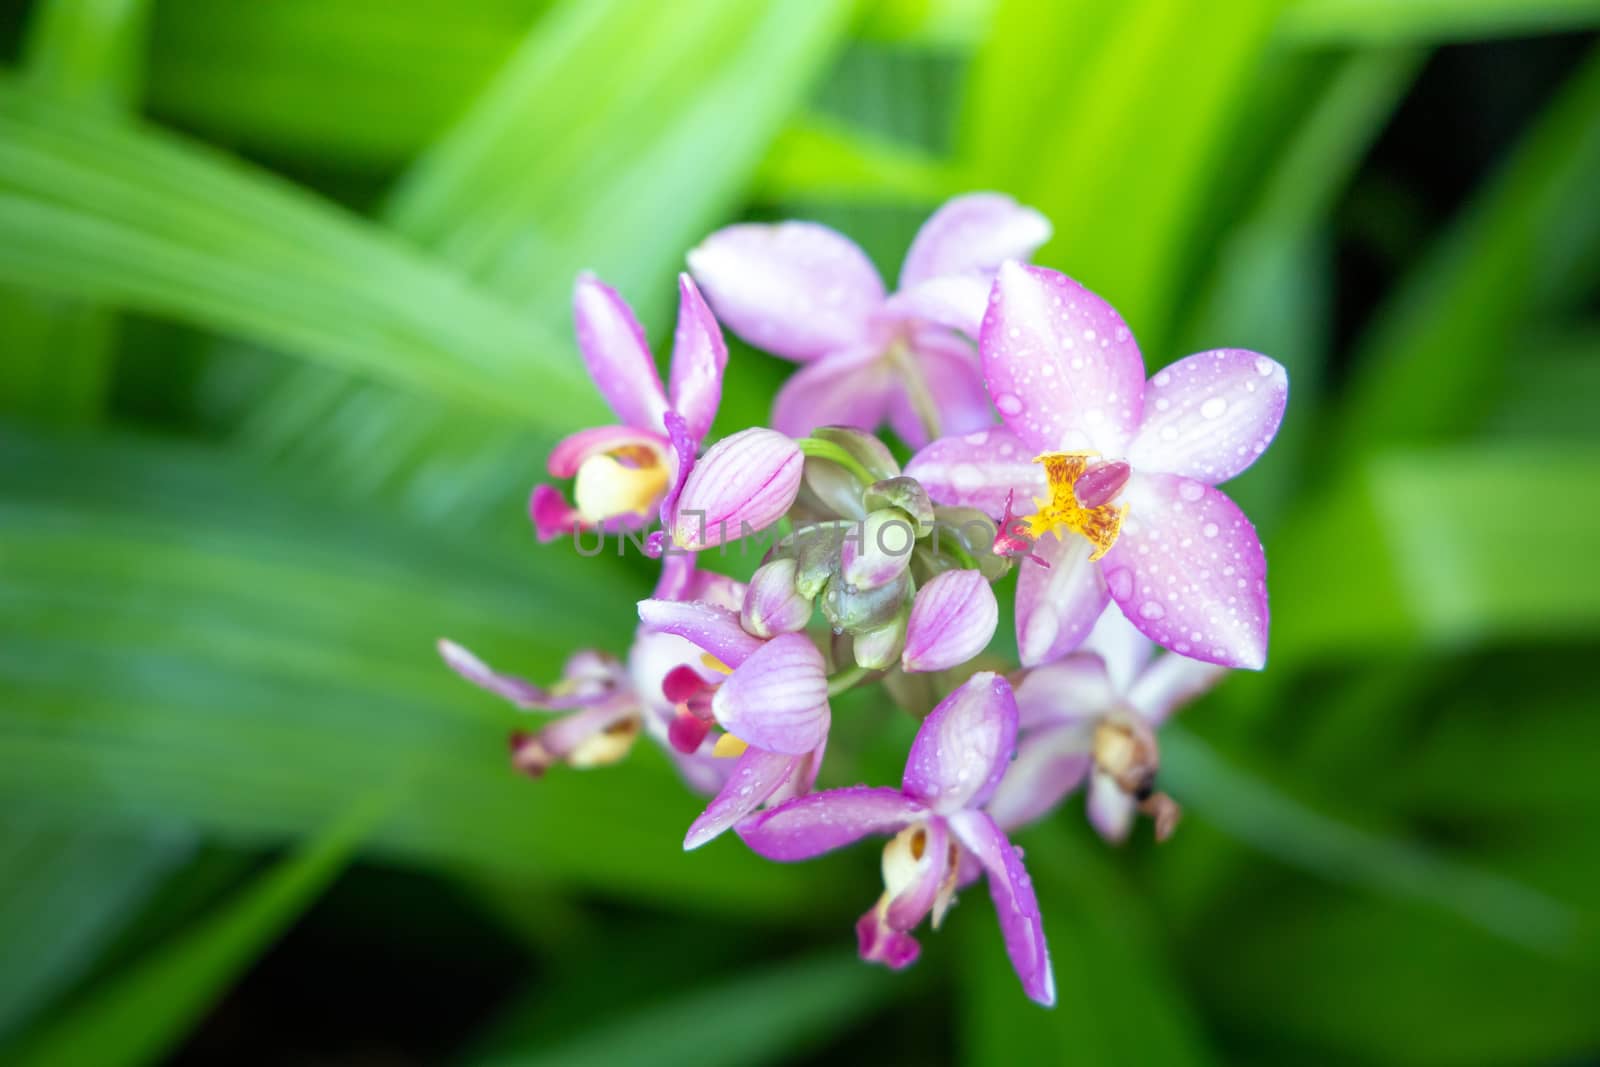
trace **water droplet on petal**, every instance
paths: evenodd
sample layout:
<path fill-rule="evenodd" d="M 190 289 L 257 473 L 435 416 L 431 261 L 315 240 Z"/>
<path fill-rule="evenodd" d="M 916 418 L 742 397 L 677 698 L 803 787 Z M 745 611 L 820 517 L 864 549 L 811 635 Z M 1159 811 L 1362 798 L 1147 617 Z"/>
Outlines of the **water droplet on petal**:
<path fill-rule="evenodd" d="M 1221 397 L 1212 397 L 1201 404 L 1200 413 L 1204 418 L 1213 419 L 1220 417 L 1227 410 L 1227 401 Z"/>
<path fill-rule="evenodd" d="M 1127 568 L 1120 568 L 1107 574 L 1107 580 L 1112 596 L 1120 600 L 1124 600 L 1132 596 L 1134 579 L 1131 570 Z"/>
<path fill-rule="evenodd" d="M 1204 489 L 1198 482 L 1191 480 L 1184 480 L 1179 487 L 1179 494 L 1183 500 L 1191 502 L 1199 501 L 1204 494 Z"/>
<path fill-rule="evenodd" d="M 1272 360 L 1264 356 L 1258 356 L 1255 361 L 1254 365 L 1258 375 L 1265 377 L 1269 376 L 1274 372 L 1275 366 Z"/>
<path fill-rule="evenodd" d="M 1219 528 L 1217 524 L 1208 522 L 1204 526 L 1202 532 L 1208 538 L 1213 538 L 1219 535 Z"/>
<path fill-rule="evenodd" d="M 1144 602 L 1140 607 L 1139 612 L 1140 616 L 1147 620 L 1158 620 L 1165 616 L 1165 609 L 1159 602 L 1152 600 Z"/>
<path fill-rule="evenodd" d="M 994 399 L 997 410 L 1005 417 L 1014 417 L 1020 414 L 1023 409 L 1022 401 L 1014 394 L 1002 394 Z"/>

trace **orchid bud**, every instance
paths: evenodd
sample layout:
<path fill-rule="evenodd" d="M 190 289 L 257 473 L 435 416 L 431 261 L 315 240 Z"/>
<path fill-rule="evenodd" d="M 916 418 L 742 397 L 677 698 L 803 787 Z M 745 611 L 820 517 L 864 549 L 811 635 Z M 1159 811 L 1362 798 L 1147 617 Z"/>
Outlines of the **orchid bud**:
<path fill-rule="evenodd" d="M 853 657 L 856 665 L 869 670 L 886 670 L 894 666 L 900 657 L 905 645 L 907 629 L 907 613 L 901 612 L 890 623 L 874 629 L 861 632 L 855 636 L 853 646 Z"/>
<path fill-rule="evenodd" d="M 880 480 L 867 488 L 862 495 L 863 505 L 870 510 L 896 508 L 906 513 L 915 525 L 916 538 L 926 537 L 932 531 L 935 516 L 932 502 L 924 488 L 914 479 L 903 476 Z"/>
<path fill-rule="evenodd" d="M 916 531 L 911 518 L 899 509 L 891 507 L 873 511 L 847 531 L 840 547 L 840 573 L 845 584 L 860 589 L 875 589 L 891 581 L 907 569 L 916 540 Z"/>
<path fill-rule="evenodd" d="M 993 636 L 998 622 L 998 605 L 988 581 L 976 570 L 952 570 L 939 575 L 917 592 L 910 615 L 906 647 L 902 659 L 902 668 L 909 672 L 944 670 L 966 662 L 983 650 Z"/>
<path fill-rule="evenodd" d="M 753 428 L 730 436 L 715 444 L 692 470 L 679 497 L 672 532 L 675 545 L 697 551 L 733 540 L 778 522 L 796 498 L 805 460 L 794 441 L 771 429 Z"/>
<path fill-rule="evenodd" d="M 849 523 L 823 523 L 801 527 L 783 541 L 779 548 L 792 555 L 796 562 L 795 586 L 797 591 L 809 600 L 816 598 L 837 572 L 842 543 L 849 530 Z"/>
<path fill-rule="evenodd" d="M 808 513 L 815 513 L 818 518 L 839 517 L 861 519 L 870 509 L 862 504 L 863 484 L 857 474 L 824 457 L 812 456 L 806 460 L 803 500 Z M 823 427 L 813 431 L 812 437 L 841 449 L 874 476 L 882 480 L 899 474 L 899 466 L 885 445 L 874 437 L 857 430 L 841 427 Z"/>
<path fill-rule="evenodd" d="M 825 616 L 835 628 L 854 634 L 881 626 L 892 620 L 902 609 L 911 592 L 912 584 L 909 573 L 902 571 L 895 579 L 875 589 L 857 589 L 840 580 L 831 581 L 819 602 Z"/>
<path fill-rule="evenodd" d="M 795 585 L 797 565 L 793 558 L 781 558 L 770 561 L 758 568 L 750 580 L 741 609 L 741 624 L 745 630 L 761 638 L 769 638 L 781 633 L 797 632 L 805 628 L 812 615 L 812 599 L 800 594 Z"/>

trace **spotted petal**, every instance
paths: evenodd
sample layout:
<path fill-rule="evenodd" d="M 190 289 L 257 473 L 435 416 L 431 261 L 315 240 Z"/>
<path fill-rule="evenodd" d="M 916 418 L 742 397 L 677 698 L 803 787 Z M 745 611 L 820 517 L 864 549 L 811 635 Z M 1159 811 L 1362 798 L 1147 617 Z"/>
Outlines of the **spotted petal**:
<path fill-rule="evenodd" d="M 999 521 L 1003 515 L 1008 493 L 1013 493 L 1019 509 L 1026 511 L 1029 500 L 1047 493 L 1043 468 L 1032 461 L 1034 454 L 1011 430 L 997 427 L 960 436 L 945 437 L 915 453 L 904 473 L 920 482 L 935 502 L 946 506 L 975 507 Z"/>
<path fill-rule="evenodd" d="M 1268 620 L 1265 556 L 1253 525 L 1226 495 L 1197 481 L 1172 475 L 1134 474 L 1121 497 L 1131 507 L 1119 539 L 1102 561 L 1110 593 L 1136 628 L 1157 643 L 1180 654 L 1230 667 L 1261 669 L 1266 659 Z"/>
<path fill-rule="evenodd" d="M 578 347 L 591 377 L 607 403 L 625 424 L 659 433 L 667 404 L 658 372 L 639 323 L 620 295 L 593 275 L 586 272 L 578 277 L 574 293 L 574 314 Z"/>
<path fill-rule="evenodd" d="M 1084 537 L 1065 531 L 1059 539 L 1053 534 L 1040 538 L 1033 551 L 1049 564 L 1048 568 L 1033 560 L 1021 561 L 1015 600 L 1015 626 L 1020 660 L 1024 666 L 1037 666 L 1051 661 L 1077 649 L 1091 630 L 1109 600 L 1100 564 L 1089 561 L 1094 546 Z"/>
<path fill-rule="evenodd" d="M 786 222 L 777 224 L 741 224 L 720 229 L 688 254 L 689 267 L 722 322 L 753 346 L 795 361 L 808 361 L 862 340 L 868 319 L 884 299 L 883 285 L 870 261 L 854 243 L 826 226 L 805 222 Z"/>
<path fill-rule="evenodd" d="M 1011 687 L 1004 678 L 991 672 L 979 672 L 950 694 L 923 720 L 909 753 L 903 783 L 904 792 L 942 814 L 982 805 L 994 791 L 1014 752 L 1017 727 L 1017 710 Z"/>
<path fill-rule="evenodd" d="M 854 842 L 867 835 L 894 833 L 926 814 L 926 809 L 896 789 L 857 786 L 801 796 L 757 815 L 736 827 L 739 835 L 751 849 L 766 858 L 787 863 L 808 859 Z"/>
<path fill-rule="evenodd" d="M 1129 449 L 1128 460 L 1136 470 L 1177 474 L 1216 486 L 1245 470 L 1267 448 L 1279 428 L 1288 399 L 1288 378 L 1283 367 L 1266 356 L 1240 349 L 1223 349 L 1191 355 L 1158 372 L 1147 385 L 1144 423 Z"/>
<path fill-rule="evenodd" d="M 752 747 L 740 756 L 725 784 L 688 830 L 684 843 L 685 850 L 695 849 L 721 834 L 758 808 L 765 801 L 785 785 L 796 766 L 804 757 L 780 754 Z"/>
<path fill-rule="evenodd" d="M 979 811 L 960 812 L 949 820 L 951 827 L 964 846 L 977 857 L 984 867 L 1009 957 L 1027 995 L 1047 1007 L 1055 1003 L 1056 990 L 1038 902 L 1017 850 L 991 817 Z"/>
<path fill-rule="evenodd" d="M 1145 385 L 1142 358 L 1132 335 L 1117 312 L 1102 299 L 1061 273 L 1012 261 L 1001 267 L 980 335 L 980 350 L 989 391 L 1002 420 L 1036 453 L 1053 450 L 1091 450 L 1119 459 L 1141 420 Z"/>

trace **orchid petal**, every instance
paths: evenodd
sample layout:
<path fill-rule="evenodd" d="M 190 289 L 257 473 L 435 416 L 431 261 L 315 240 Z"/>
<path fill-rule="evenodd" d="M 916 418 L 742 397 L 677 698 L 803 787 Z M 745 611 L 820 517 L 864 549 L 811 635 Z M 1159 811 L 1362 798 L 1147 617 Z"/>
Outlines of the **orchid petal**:
<path fill-rule="evenodd" d="M 786 435 L 763 428 L 750 428 L 719 441 L 695 465 L 682 489 L 674 517 L 673 542 L 680 547 L 698 550 L 736 539 L 777 522 L 797 496 L 805 462 L 798 445 Z"/>
<path fill-rule="evenodd" d="M 945 437 L 921 449 L 906 466 L 905 474 L 915 479 L 926 489 L 933 500 L 942 505 L 977 508 L 998 521 L 1003 517 L 1007 495 L 1013 493 L 1021 502 L 1046 493 L 1047 487 L 1043 468 L 1032 461 L 1034 453 L 1009 429 L 996 427 L 956 437 Z"/>
<path fill-rule="evenodd" d="M 991 274 L 1007 259 L 1026 259 L 1050 238 L 1052 229 L 1047 217 L 1001 193 L 986 192 L 968 194 L 951 199 L 928 218 L 917 234 L 907 254 L 899 280 L 901 290 L 933 278 L 972 272 Z"/>
<path fill-rule="evenodd" d="M 1223 349 L 1191 355 L 1156 373 L 1147 385 L 1145 419 L 1127 454 L 1135 470 L 1183 475 L 1213 486 L 1227 480 L 1247 469 L 1272 441 L 1283 418 L 1288 396 L 1288 378 L 1283 366 L 1265 356 L 1239 349 Z"/>
<path fill-rule="evenodd" d="M 1115 693 L 1125 695 L 1143 669 L 1149 664 L 1157 646 L 1130 622 L 1119 606 L 1107 605 L 1081 646 L 1083 652 L 1096 654 L 1103 662 L 1106 674 Z"/>
<path fill-rule="evenodd" d="M 683 637 L 731 669 L 737 669 L 764 643 L 744 631 L 735 612 L 723 607 L 697 602 L 685 603 L 647 598 L 638 603 L 638 613 L 643 625 L 653 630 Z"/>
<path fill-rule="evenodd" d="M 1063 274 L 1010 261 L 1001 267 L 979 338 L 988 390 L 1002 419 L 1035 453 L 1056 450 L 1095 450 L 1111 458 L 1120 458 L 1143 413 L 1144 375 L 1141 353 L 1122 319 L 1107 302 Z"/>
<path fill-rule="evenodd" d="M 951 817 L 951 827 L 960 840 L 983 864 L 1009 956 L 1026 994 L 1035 1001 L 1046 1006 L 1054 1005 L 1056 993 L 1047 944 L 1043 933 L 1040 909 L 1029 878 L 1016 849 L 990 816 L 978 811 L 966 811 Z"/>
<path fill-rule="evenodd" d="M 985 809 L 1000 827 L 1008 831 L 1030 824 L 1055 809 L 1063 799 L 1083 783 L 1092 765 L 1092 730 L 1078 727 L 1045 729 L 1026 737 L 1019 743 L 1017 759 L 1012 763 Z"/>
<path fill-rule="evenodd" d="M 935 907 L 948 875 L 951 842 L 946 819 L 935 817 L 926 820 L 903 837 L 891 842 L 885 851 L 882 865 L 888 904 L 884 917 L 892 928 L 903 931 L 914 929 Z"/>
<path fill-rule="evenodd" d="M 632 311 L 616 291 L 588 272 L 579 275 L 573 297 L 577 343 L 589 373 L 607 403 L 624 423 L 644 430 L 659 431 L 667 404 L 661 381 L 643 332 Z"/>
<path fill-rule="evenodd" d="M 1087 722 L 1107 713 L 1119 704 L 1119 692 L 1113 684 L 1101 656 L 1081 651 L 1028 671 L 1015 688 L 1019 717 L 1019 728 L 1025 730 Z"/>
<path fill-rule="evenodd" d="M 1174 653 L 1167 653 L 1158 657 L 1140 674 L 1127 691 L 1127 701 L 1150 727 L 1158 727 L 1175 711 L 1209 692 L 1228 674 L 1227 668 Z"/>
<path fill-rule="evenodd" d="M 722 322 L 751 345 L 795 361 L 805 362 L 862 340 L 868 319 L 881 303 L 885 292 L 874 267 L 859 247 L 832 229 L 810 222 L 787 222 L 776 224 L 739 224 L 715 232 L 687 255 L 690 269 Z"/>
<path fill-rule="evenodd" d="M 939 703 L 922 722 L 908 756 L 903 782 L 904 792 L 942 814 L 983 805 L 1007 769 L 1015 747 L 1018 711 L 1010 685 L 1003 677 L 991 672 L 981 672 L 974 675 Z"/>
<path fill-rule="evenodd" d="M 571 674 L 572 664 L 585 661 L 569 661 L 569 679 L 583 682 L 558 695 L 518 676 L 495 671 L 464 647 L 443 638 L 437 644 L 438 651 L 446 664 L 461 677 L 525 710 L 560 711 L 592 706 L 614 695 L 614 684 L 608 684 L 605 677 L 586 674 L 574 678 Z M 620 669 L 612 663 L 611 681 L 620 678 Z"/>
<path fill-rule="evenodd" d="M 970 344 L 948 333 L 923 330 L 911 342 L 911 361 L 937 417 L 939 433 L 945 435 L 974 433 L 995 426 L 996 421 L 983 380 L 978 355 Z M 906 389 L 902 387 L 892 392 L 889 402 L 889 420 L 896 433 L 913 448 L 920 448 L 929 442 L 924 422 Z"/>
<path fill-rule="evenodd" d="M 670 406 L 685 419 L 690 437 L 698 441 L 709 432 L 719 406 L 728 352 L 720 327 L 689 275 L 679 274 L 680 302 L 670 374 Z"/>
<path fill-rule="evenodd" d="M 857 346 L 838 351 L 801 368 L 787 379 L 775 398 L 772 414 L 772 426 L 779 431 L 794 437 L 806 436 L 819 426 L 847 426 L 874 431 L 885 419 L 893 386 L 888 366 L 878 346 Z"/>
<path fill-rule="evenodd" d="M 909 672 L 937 671 L 957 666 L 973 658 L 987 646 L 995 631 L 998 620 L 998 606 L 990 583 L 976 570 L 962 569 L 943 572 L 936 576 L 916 593 L 907 627 L 906 647 L 901 658 L 902 668 Z"/>
<path fill-rule="evenodd" d="M 677 411 L 667 411 L 664 416 L 664 422 L 671 444 L 669 456 L 669 476 L 666 490 L 659 507 L 659 517 L 663 527 L 669 529 L 677 512 L 683 489 L 694 467 L 696 460 L 697 441 L 691 434 L 683 417 Z"/>
<path fill-rule="evenodd" d="M 1015 623 L 1020 662 L 1025 666 L 1035 666 L 1052 661 L 1079 647 L 1107 605 L 1108 593 L 1100 565 L 1089 560 L 1094 546 L 1085 538 L 1068 531 L 1059 537 L 1046 535 L 1036 543 L 1034 551 L 1049 567 L 1032 560 L 1021 561 L 1015 596 Z"/>
<path fill-rule="evenodd" d="M 569 435 L 556 444 L 548 459 L 547 470 L 552 477 L 566 479 L 575 477 L 584 460 L 592 456 L 631 449 L 644 449 L 658 454 L 666 451 L 667 441 L 661 434 L 627 425 L 613 425 L 588 428 Z"/>
<path fill-rule="evenodd" d="M 1113 777 L 1096 769 L 1090 776 L 1086 805 L 1087 814 L 1090 822 L 1103 839 L 1112 844 L 1120 844 L 1127 839 L 1135 817 L 1136 807 L 1134 799 L 1119 786 Z"/>
<path fill-rule="evenodd" d="M 556 487 L 546 484 L 535 485 L 530 495 L 528 507 L 529 516 L 535 528 L 536 536 L 540 542 L 548 542 L 564 536 L 582 527 L 581 518 L 577 510 L 570 505 Z"/>
<path fill-rule="evenodd" d="M 976 339 L 987 307 L 989 293 L 993 283 L 993 276 L 976 272 L 967 272 L 928 279 L 901 289 L 886 300 L 876 321 L 884 327 L 930 325 L 946 328 Z"/>
<path fill-rule="evenodd" d="M 697 848 L 724 832 L 755 810 L 785 784 L 800 757 L 775 753 L 751 747 L 739 758 L 725 784 L 688 830 L 684 843 L 685 851 Z"/>
<path fill-rule="evenodd" d="M 1135 473 L 1121 497 L 1130 505 L 1118 540 L 1102 562 L 1110 592 L 1132 624 L 1156 643 L 1183 655 L 1232 667 L 1261 669 L 1266 659 L 1268 618 L 1264 554 L 1253 525 L 1226 495 L 1197 481 L 1172 475 Z"/>
<path fill-rule="evenodd" d="M 826 665 L 815 645 L 804 634 L 783 634 L 765 643 L 746 659 L 714 693 L 712 710 L 722 727 L 753 746 L 790 755 L 802 755 L 814 749 L 826 735 L 829 719 Z"/>
<path fill-rule="evenodd" d="M 808 859 L 847 845 L 869 835 L 894 833 L 923 817 L 927 810 L 897 789 L 857 786 L 801 796 L 748 819 L 737 826 L 737 833 L 754 852 L 768 859 L 787 863 Z"/>

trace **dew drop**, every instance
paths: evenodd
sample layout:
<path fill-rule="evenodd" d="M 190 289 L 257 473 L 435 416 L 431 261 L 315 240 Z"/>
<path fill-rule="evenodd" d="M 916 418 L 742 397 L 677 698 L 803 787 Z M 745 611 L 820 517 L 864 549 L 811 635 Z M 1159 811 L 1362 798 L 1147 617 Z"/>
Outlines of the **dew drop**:
<path fill-rule="evenodd" d="M 987 431 L 977 431 L 967 435 L 964 439 L 968 444 L 975 445 L 982 445 L 986 443 L 989 435 Z"/>
<path fill-rule="evenodd" d="M 1217 537 L 1220 531 L 1217 524 L 1208 522 L 1204 526 L 1202 532 L 1208 538 L 1213 538 Z"/>
<path fill-rule="evenodd" d="M 1010 393 L 999 395 L 995 400 L 996 407 L 1001 414 L 1008 417 L 1013 417 L 1019 415 L 1023 409 L 1023 405 L 1019 397 Z"/>
<path fill-rule="evenodd" d="M 1107 581 L 1112 595 L 1120 601 L 1128 598 L 1132 595 L 1134 579 L 1131 570 L 1127 568 L 1120 568 L 1107 575 Z"/>
<path fill-rule="evenodd" d="M 1268 377 L 1274 372 L 1275 366 L 1272 360 L 1264 356 L 1258 356 L 1254 363 L 1256 371 L 1261 377 Z"/>
<path fill-rule="evenodd" d="M 1207 419 L 1214 419 L 1220 417 L 1227 410 L 1227 401 L 1221 397 L 1212 397 L 1202 404 L 1200 410 L 1201 415 Z"/>
<path fill-rule="evenodd" d="M 952 484 L 958 491 L 965 492 L 975 491 L 983 486 L 985 480 L 982 470 L 974 464 L 964 463 L 955 466 L 951 471 Z"/>
<path fill-rule="evenodd" d="M 1184 480 L 1179 487 L 1179 495 L 1184 501 L 1195 502 L 1200 500 L 1204 494 L 1204 489 L 1198 482 L 1191 480 Z"/>
<path fill-rule="evenodd" d="M 1149 620 L 1157 620 L 1163 618 L 1165 614 L 1165 608 L 1158 602 L 1151 600 L 1143 603 L 1140 607 L 1139 612 L 1142 618 Z"/>

